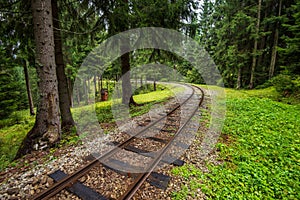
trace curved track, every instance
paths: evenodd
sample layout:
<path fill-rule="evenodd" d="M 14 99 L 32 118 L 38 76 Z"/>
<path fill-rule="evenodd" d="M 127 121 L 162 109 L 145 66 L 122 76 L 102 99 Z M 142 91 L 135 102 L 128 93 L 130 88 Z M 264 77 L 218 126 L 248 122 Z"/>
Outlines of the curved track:
<path fill-rule="evenodd" d="M 155 156 L 148 165 L 144 167 L 145 171 L 144 173 L 138 173 L 138 176 L 134 180 L 132 184 L 128 187 L 125 193 L 117 199 L 131 199 L 138 190 L 143 184 L 149 176 L 162 160 L 168 149 L 170 149 L 174 142 L 179 136 L 187 126 L 190 121 L 198 110 L 199 106 L 202 104 L 204 97 L 204 93 L 202 89 L 196 86 L 192 86 L 184 84 L 186 88 L 187 87 L 191 88 L 192 90 L 191 94 L 182 102 L 169 111 L 166 115 L 161 117 L 155 121 L 149 124 L 141 130 L 136 133 L 132 135 L 127 139 L 121 143 L 117 145 L 112 149 L 104 154 L 100 156 L 95 158 L 90 162 L 84 166 L 73 173 L 62 179 L 58 182 L 52 185 L 51 187 L 35 196 L 31 199 L 39 200 L 37 199 L 48 199 L 74 183 L 79 179 L 90 171 L 94 167 L 104 162 L 120 151 L 128 146 L 133 143 L 135 139 L 144 134 L 144 132 L 155 126 L 155 125 L 174 113 L 177 110 L 181 108 L 182 109 L 184 105 L 190 108 L 189 104 L 195 104 L 195 99 L 198 99 L 198 106 L 194 107 L 193 110 L 188 111 L 189 115 L 184 122 L 173 135 L 163 147 L 155 154 Z M 201 98 L 199 100 L 198 94 L 194 91 L 196 90 L 200 91 Z"/>

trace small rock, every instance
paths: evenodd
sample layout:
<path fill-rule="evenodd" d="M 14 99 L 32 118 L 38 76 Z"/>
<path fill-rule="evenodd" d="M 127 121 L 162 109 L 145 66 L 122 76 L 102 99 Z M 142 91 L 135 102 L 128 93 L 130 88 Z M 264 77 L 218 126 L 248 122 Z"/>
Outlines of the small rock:
<path fill-rule="evenodd" d="M 50 185 L 52 185 L 54 182 L 52 178 L 48 177 L 47 179 L 47 183 Z"/>
<path fill-rule="evenodd" d="M 44 176 L 41 181 L 40 183 L 43 185 L 44 184 L 47 182 L 47 177 Z"/>
<path fill-rule="evenodd" d="M 38 178 L 34 178 L 32 182 L 32 185 L 37 185 L 35 184 L 39 183 L 39 179 Z"/>
<path fill-rule="evenodd" d="M 20 199 L 16 196 L 11 196 L 7 199 L 11 200 L 15 200 Z"/>
<path fill-rule="evenodd" d="M 20 191 L 19 190 L 18 188 L 9 188 L 7 191 L 8 194 L 11 195 L 16 194 Z"/>

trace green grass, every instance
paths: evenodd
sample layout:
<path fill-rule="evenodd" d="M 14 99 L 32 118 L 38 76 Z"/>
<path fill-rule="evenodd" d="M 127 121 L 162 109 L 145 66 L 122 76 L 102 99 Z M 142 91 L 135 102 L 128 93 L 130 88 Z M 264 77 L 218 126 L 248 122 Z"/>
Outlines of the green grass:
<path fill-rule="evenodd" d="M 11 164 L 14 157 L 23 139 L 33 126 L 34 125 L 35 117 L 29 116 L 29 111 L 25 110 L 16 112 L 11 118 L 4 120 L 0 121 L 1 126 L 0 131 L 0 171 L 1 171 Z M 135 101 L 140 104 L 144 104 L 143 106 L 133 107 L 129 110 L 132 117 L 136 116 L 141 115 L 148 112 L 155 103 L 159 103 L 165 101 L 174 94 L 168 89 L 164 87 L 159 87 L 158 91 L 137 95 L 134 96 Z M 97 116 L 99 123 L 110 123 L 115 122 L 111 110 L 112 100 L 96 103 L 96 109 Z M 85 112 L 87 108 L 93 108 L 89 105 L 72 109 L 72 112 L 74 119 L 78 119 L 85 120 L 79 117 L 85 116 L 83 112 Z M 58 147 L 63 146 L 61 145 L 76 143 L 79 139 L 73 134 L 69 135 L 63 136 L 61 143 Z M 90 119 L 88 116 L 86 120 Z"/>
<path fill-rule="evenodd" d="M 237 91 L 230 89 L 226 89 L 227 99 L 227 109 L 226 118 L 222 133 L 222 138 L 228 138 L 225 140 L 221 138 L 216 147 L 219 152 L 218 159 L 223 163 L 217 166 L 208 164 L 210 173 L 203 173 L 197 169 L 190 167 L 184 171 L 180 176 L 184 177 L 188 174 L 201 174 L 196 176 L 197 183 L 201 183 L 195 188 L 190 187 L 196 182 L 193 178 L 189 185 L 183 186 L 181 191 L 174 192 L 173 198 L 178 200 L 177 195 L 181 196 L 191 194 L 200 188 L 207 195 L 209 199 L 300 199 L 300 115 L 300 105 L 289 105 L 271 100 L 276 98 L 276 92 L 272 88 L 248 91 Z"/>

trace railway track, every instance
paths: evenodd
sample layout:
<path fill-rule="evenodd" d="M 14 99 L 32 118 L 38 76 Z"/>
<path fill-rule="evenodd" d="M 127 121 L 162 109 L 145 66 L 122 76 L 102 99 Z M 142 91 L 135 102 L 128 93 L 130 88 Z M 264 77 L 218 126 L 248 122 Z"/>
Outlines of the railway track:
<path fill-rule="evenodd" d="M 63 190 L 71 187 L 82 177 L 89 173 L 94 167 L 99 166 L 114 169 L 119 173 L 125 173 L 128 177 L 132 179 L 131 183 L 122 194 L 120 194 L 116 199 L 131 199 L 139 189 L 159 165 L 179 162 L 176 158 L 178 155 L 178 148 L 180 148 L 182 152 L 185 148 L 179 147 L 182 140 L 186 140 L 188 138 L 185 134 L 199 107 L 203 101 L 204 97 L 204 92 L 200 87 L 185 85 L 186 90 L 191 90 L 186 94 L 187 96 L 182 102 L 174 104 L 174 108 L 169 108 L 166 114 L 150 122 L 149 124 L 137 131 L 127 130 L 131 133 L 121 142 L 115 142 L 114 147 L 105 153 L 101 155 L 96 156 L 88 163 L 73 173 L 64 177 L 47 189 L 31 198 L 35 200 L 42 199 L 48 199 L 54 196 Z M 121 159 L 128 156 L 121 156 L 126 151 L 130 151 L 133 156 L 137 155 L 147 158 L 147 162 L 141 162 L 143 166 L 141 167 L 132 167 L 131 164 L 126 166 L 122 165 L 119 169 L 116 162 L 111 162 L 116 160 L 120 163 L 124 163 Z M 153 147 L 152 143 L 158 146 L 153 150 L 146 150 L 135 143 L 142 143 L 147 140 L 146 144 Z M 161 130 L 155 134 L 151 134 L 157 127 L 155 127 L 161 123 L 165 124 L 164 128 L 159 127 Z M 104 196 L 100 197 L 103 199 L 111 199 Z M 166 127 L 173 128 L 167 131 Z M 180 121 L 180 123 L 172 123 L 175 121 Z M 148 144 L 150 140 L 151 145 Z"/>

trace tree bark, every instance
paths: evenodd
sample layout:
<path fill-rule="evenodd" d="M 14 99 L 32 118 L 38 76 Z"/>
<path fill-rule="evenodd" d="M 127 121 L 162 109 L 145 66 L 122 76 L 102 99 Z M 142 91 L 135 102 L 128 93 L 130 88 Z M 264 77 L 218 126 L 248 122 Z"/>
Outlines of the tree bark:
<path fill-rule="evenodd" d="M 241 89 L 241 85 L 242 73 L 242 69 L 243 68 L 239 67 L 238 72 L 237 85 L 236 89 L 238 90 Z"/>
<path fill-rule="evenodd" d="M 91 89 L 90 77 L 88 77 L 87 84 L 87 94 L 88 100 L 88 104 L 90 104 L 90 87 Z"/>
<path fill-rule="evenodd" d="M 265 51 L 261 51 L 263 52 L 259 55 L 257 63 L 257 66 L 261 66 L 262 68 L 263 73 L 267 72 L 266 71 L 266 67 L 264 62 L 262 61 L 265 61 L 266 52 Z M 260 50 L 264 50 L 266 48 L 267 36 L 263 35 L 261 39 L 259 43 L 260 43 L 259 48 Z M 269 10 L 270 4 L 271 3 L 273 2 L 266 2 L 266 5 L 264 11 L 264 19 L 268 18 L 269 14 Z M 265 23 L 263 28 L 263 32 L 267 32 L 268 30 L 268 25 L 269 24 Z"/>
<path fill-rule="evenodd" d="M 54 32 L 55 54 L 56 68 L 58 84 L 59 98 L 59 103 L 61 118 L 61 126 L 63 131 L 69 132 L 75 125 L 70 109 L 71 103 L 66 75 L 65 74 L 65 65 L 63 57 L 62 48 L 62 40 L 60 30 L 59 20 L 59 16 L 57 4 L 57 0 L 52 0 L 52 8 L 53 22 Z"/>
<path fill-rule="evenodd" d="M 132 95 L 132 89 L 130 81 L 130 68 L 129 53 L 126 53 L 121 56 L 122 75 L 122 102 L 123 104 L 127 104 L 130 103 L 130 98 Z"/>
<path fill-rule="evenodd" d="M 84 91 L 85 105 L 88 105 L 89 103 L 89 97 L 88 90 L 88 86 L 87 81 L 89 80 L 84 79 L 83 84 L 84 82 Z"/>
<path fill-rule="evenodd" d="M 94 75 L 93 84 L 94 82 L 94 86 L 95 98 L 97 93 L 98 93 L 97 88 L 97 82 L 96 75 Z"/>
<path fill-rule="evenodd" d="M 28 101 L 30 110 L 30 114 L 31 116 L 35 115 L 34 108 L 34 107 L 31 91 L 29 78 L 28 69 L 28 60 L 25 60 L 24 71 L 26 86 Z"/>
<path fill-rule="evenodd" d="M 269 79 L 270 79 L 274 76 L 276 61 L 277 54 L 277 50 L 279 35 L 279 22 L 276 23 L 276 28 L 274 36 L 274 40 L 272 49 L 271 60 L 269 71 Z M 278 17 L 282 16 L 281 15 L 282 5 L 282 0 L 280 0 L 279 3 Z"/>
<path fill-rule="evenodd" d="M 60 140 L 60 135 L 61 131 L 59 111 L 59 101 L 57 81 L 55 60 L 54 41 L 52 17 L 51 0 L 31 0 L 32 7 L 36 52 L 36 64 L 37 74 L 39 78 L 38 87 L 40 96 L 35 123 L 33 127 L 26 136 L 21 145 L 17 153 L 15 158 L 19 158 L 35 149 L 42 149 L 50 147 Z"/>
<path fill-rule="evenodd" d="M 73 84 L 71 79 L 67 76 L 66 77 L 67 79 L 68 91 L 70 103 L 70 107 L 73 107 L 74 103 L 74 99 L 73 94 L 74 93 L 73 88 Z M 67 73 L 68 75 L 68 72 Z"/>
<path fill-rule="evenodd" d="M 258 40 L 259 29 L 260 27 L 261 11 L 261 4 L 262 0 L 258 0 L 258 6 L 257 19 L 256 30 L 254 43 L 253 54 L 252 65 L 251 70 L 251 74 L 249 88 L 252 89 L 253 89 L 254 85 L 254 75 L 256 66 L 257 58 L 257 54 L 256 56 L 257 52 Z"/>
<path fill-rule="evenodd" d="M 128 104 L 137 105 L 134 100 L 132 96 L 132 86 L 130 80 L 130 55 L 128 51 L 129 44 L 126 43 L 128 42 L 123 41 L 123 43 L 120 48 L 121 52 L 126 52 L 121 56 L 122 80 L 122 103 L 124 104 Z M 124 31 L 128 30 L 129 26 L 129 22 L 127 21 L 126 20 L 125 24 L 120 24 L 121 28 L 120 27 L 120 31 Z M 129 9 L 128 0 L 123 0 L 124 12 L 129 12 Z"/>

